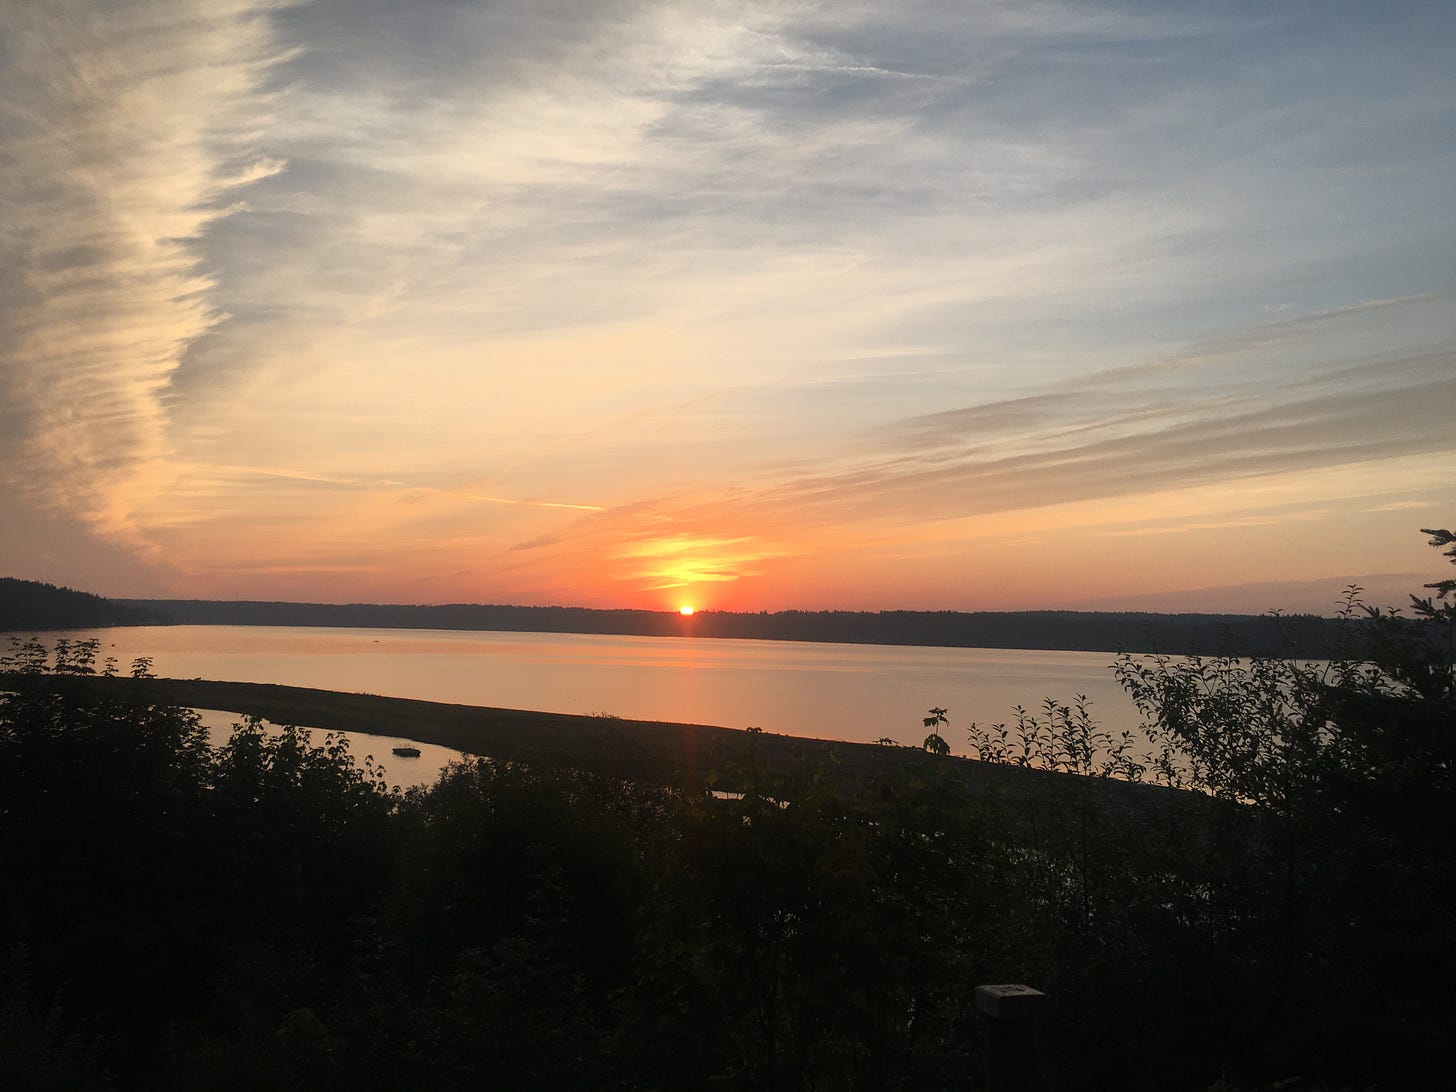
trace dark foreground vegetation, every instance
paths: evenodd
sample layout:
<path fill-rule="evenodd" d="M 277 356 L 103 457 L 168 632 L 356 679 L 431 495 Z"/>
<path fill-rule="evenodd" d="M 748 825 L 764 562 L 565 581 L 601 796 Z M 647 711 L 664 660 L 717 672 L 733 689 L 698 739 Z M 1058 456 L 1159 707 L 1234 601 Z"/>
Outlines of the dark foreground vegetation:
<path fill-rule="evenodd" d="M 787 765 L 766 760 L 767 738 L 751 733 L 715 767 L 638 776 L 554 760 L 475 760 L 452 768 L 433 788 L 401 794 L 336 739 L 240 722 L 227 746 L 211 750 L 194 716 L 138 686 L 56 687 L 51 678 L 109 671 L 90 646 L 16 646 L 0 704 L 0 1052 L 6 1080 L 25 1088 L 939 1089 L 980 1087 L 985 1044 L 971 997 L 977 983 L 1025 981 L 1048 992 L 1051 1010 L 1032 1039 L 1047 1089 L 1448 1088 L 1450 1031 L 1456 1020 L 1456 702 L 1448 643 L 1456 614 L 1427 600 L 1410 620 L 1386 616 L 1350 630 L 1359 645 L 1327 666 L 1287 658 L 1123 659 L 1118 670 L 1146 716 L 1158 753 L 1141 759 L 1070 705 L 970 733 L 985 760 L 1071 772 L 1031 778 L 1011 797 L 955 775 L 956 760 L 887 761 L 880 775 L 844 777 L 832 755 Z M 1110 783 L 1121 777 L 1185 785 L 1191 792 Z M 933 709 L 927 748 L 949 727 Z M 714 784 L 732 784 L 742 798 L 712 795 Z"/>

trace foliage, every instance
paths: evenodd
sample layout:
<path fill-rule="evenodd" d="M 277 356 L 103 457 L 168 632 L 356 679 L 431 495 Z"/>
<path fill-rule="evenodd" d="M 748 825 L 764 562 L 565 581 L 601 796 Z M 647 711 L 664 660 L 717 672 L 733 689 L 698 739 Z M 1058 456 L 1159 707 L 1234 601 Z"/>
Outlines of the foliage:
<path fill-rule="evenodd" d="M 37 1088 L 591 1088 L 934 1089 L 972 1085 L 984 1062 L 971 991 L 980 982 L 1026 981 L 1048 992 L 1051 1008 L 1037 1046 L 1048 1089 L 1433 1086 L 1444 1073 L 1441 1049 L 1456 1008 L 1452 681 L 1443 602 L 1406 616 L 1365 611 L 1352 596 L 1344 613 L 1349 652 L 1323 664 L 1288 655 L 1122 658 L 1116 669 L 1141 709 L 1155 752 L 1140 756 L 1135 734 L 1102 729 L 1083 697 L 970 733 L 979 759 L 1021 766 L 1015 798 L 966 789 L 955 764 L 887 750 L 884 776 L 867 793 L 840 779 L 834 762 L 771 780 L 754 731 L 731 798 L 689 786 L 478 759 L 452 766 L 434 787 L 399 794 L 339 739 L 242 720 L 222 748 L 209 748 L 194 714 L 133 697 L 82 697 L 43 684 L 45 676 L 117 673 L 92 644 L 16 645 L 0 665 L 0 853 L 8 873 L 0 891 L 0 1032 L 9 1078 Z M 936 707 L 923 723 L 940 740 L 948 711 Z"/>
<path fill-rule="evenodd" d="M 974 757 L 984 761 L 1099 778 L 1114 777 L 1130 781 L 1141 781 L 1148 765 L 1134 755 L 1135 738 L 1129 729 L 1115 737 L 1094 720 L 1086 695 L 1077 694 L 1071 705 L 1061 705 L 1050 697 L 1044 700 L 1040 717 L 1019 706 L 1014 709 L 1015 722 L 983 726 L 973 722 L 967 733 Z"/>
<path fill-rule="evenodd" d="M 1424 528 L 1421 533 L 1431 536 L 1430 544 L 1435 548 L 1448 547 L 1442 553 L 1456 565 L 1456 534 L 1447 529 L 1436 529 Z M 1447 579 L 1426 584 L 1425 588 L 1434 589 L 1436 594 L 1434 598 L 1444 599 L 1456 592 L 1456 579 Z M 1413 600 L 1418 608 L 1423 608 L 1423 613 L 1431 615 L 1430 596 L 1423 600 L 1412 595 Z"/>
<path fill-rule="evenodd" d="M 1204 971 L 1239 1008 L 1187 1004 L 1182 1016 L 1198 1010 L 1225 1043 L 1258 1044 L 1258 1050 L 1227 1051 L 1227 1066 L 1256 1081 L 1281 1072 L 1319 1073 L 1344 1081 L 1392 1080 L 1413 1087 L 1428 1086 L 1442 1070 L 1440 1030 L 1454 1013 L 1446 984 L 1456 970 L 1456 818 L 1456 689 L 1449 649 L 1451 608 L 1413 597 L 1414 619 L 1365 607 L 1353 587 L 1340 610 L 1344 644 L 1332 661 L 1307 661 L 1291 654 L 1119 657 L 1115 671 L 1142 715 L 1141 731 L 1157 750 L 1138 761 L 1130 756 L 1131 736 L 1115 740 L 1092 722 L 1080 700 L 1069 709 L 1048 701 L 1040 718 L 1018 711 L 1015 727 L 971 728 L 971 743 L 979 758 L 1083 775 L 1053 789 L 1030 843 L 1060 865 L 1071 909 L 1112 887 L 1119 906 L 1061 916 L 1056 935 L 1075 939 L 1091 924 L 1101 933 L 1111 913 L 1176 906 L 1185 931 L 1184 975 L 1202 950 Z M 1144 858 L 1126 871 L 1104 816 L 1076 805 L 1088 795 L 1088 774 L 1137 780 L 1149 771 L 1160 784 L 1207 794 L 1208 807 L 1164 810 L 1160 837 L 1137 836 Z M 1130 894 L 1156 890 L 1155 904 L 1140 907 Z M 1082 950 L 1069 963 L 1081 978 L 1090 957 Z M 1386 1018 L 1368 1020 L 1371 998 L 1378 998 Z M 1442 531 L 1429 533 L 1438 547 L 1456 539 Z M 1171 851 L 1156 866 L 1153 846 Z M 1341 1042 L 1337 1063 L 1326 1044 Z M 1446 595 L 1449 582 L 1428 585 Z"/>
<path fill-rule="evenodd" d="M 923 726 L 930 731 L 923 743 L 923 749 L 933 754 L 945 756 L 951 752 L 948 742 L 940 735 L 939 730 L 941 726 L 948 725 L 947 708 L 932 708 L 923 720 Z"/>
<path fill-rule="evenodd" d="M 151 702 L 144 694 L 86 699 L 34 684 L 44 674 L 97 674 L 98 641 L 57 642 L 53 657 L 37 642 L 15 643 L 0 668 L 14 673 L 0 697 L 0 781 L 8 787 L 0 811 L 0 852 L 10 880 L 0 890 L 0 931 L 28 948 L 36 980 L 66 986 L 70 1005 L 94 1016 L 116 1044 L 108 1062 L 122 1073 L 155 1065 L 163 1046 L 154 1029 L 192 1012 L 209 985 L 198 971 L 226 964 L 228 948 L 287 943 L 304 959 L 331 946 L 338 923 L 377 882 L 370 869 L 390 801 L 356 768 L 339 739 L 315 747 L 299 729 L 266 739 L 257 723 L 241 724 L 228 745 L 214 752 L 196 713 Z M 144 682 L 149 665 L 138 660 L 131 675 Z"/>
<path fill-rule="evenodd" d="M 973 804 L 946 780 L 890 784 L 874 799 L 845 795 L 830 769 L 806 769 L 799 778 L 770 786 L 749 779 L 743 798 L 728 801 L 698 794 L 678 795 L 664 856 L 654 870 L 654 893 L 641 952 L 645 977 L 632 1001 L 653 1047 L 678 1043 L 688 1048 L 653 1074 L 653 1086 L 686 1087 L 710 1073 L 755 1088 L 934 1088 L 953 1083 L 976 1064 L 977 1040 L 970 1025 L 970 997 L 984 953 L 969 923 L 981 918 L 995 872 Z M 681 1068 L 685 1058 L 711 1067 L 695 1071 Z"/>
<path fill-rule="evenodd" d="M 36 986 L 29 949 L 21 943 L 0 954 L 0 1057 L 4 1058 L 6 1077 L 11 1087 L 33 1089 L 61 1089 L 83 1092 L 113 1088 L 101 1060 L 106 1044 L 88 1035 L 83 1027 L 69 1027 L 61 995 Z"/>

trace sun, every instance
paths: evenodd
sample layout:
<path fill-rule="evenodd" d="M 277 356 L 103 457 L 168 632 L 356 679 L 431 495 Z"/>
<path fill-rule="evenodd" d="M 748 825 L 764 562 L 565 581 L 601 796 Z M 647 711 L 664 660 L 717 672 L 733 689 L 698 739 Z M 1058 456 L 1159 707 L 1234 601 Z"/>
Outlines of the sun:
<path fill-rule="evenodd" d="M 695 612 L 695 608 L 691 605 L 684 605 L 679 608 L 678 613 L 683 616 L 692 616 Z"/>

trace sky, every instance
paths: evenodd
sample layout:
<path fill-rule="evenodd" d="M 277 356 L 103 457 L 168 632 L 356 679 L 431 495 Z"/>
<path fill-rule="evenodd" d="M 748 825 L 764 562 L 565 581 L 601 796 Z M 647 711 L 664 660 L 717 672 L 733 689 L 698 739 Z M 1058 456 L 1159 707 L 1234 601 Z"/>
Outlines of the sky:
<path fill-rule="evenodd" d="M 0 572 L 115 596 L 720 609 L 1095 609 L 1331 612 L 1347 583 L 1389 604 L 1446 573 L 1418 529 L 1456 523 L 1456 8 L 1449 3 L 733 2 L 605 0 L 0 0 Z"/>

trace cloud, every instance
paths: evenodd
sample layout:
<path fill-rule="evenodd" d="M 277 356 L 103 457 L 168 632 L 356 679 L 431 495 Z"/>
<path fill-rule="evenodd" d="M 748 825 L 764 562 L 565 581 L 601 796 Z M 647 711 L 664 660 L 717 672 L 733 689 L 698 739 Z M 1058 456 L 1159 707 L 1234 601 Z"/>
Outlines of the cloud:
<path fill-rule="evenodd" d="M 1123 391 L 1124 409 L 1107 412 L 1109 399 L 1070 395 L 1034 423 L 1027 423 L 994 445 L 980 440 L 975 423 L 995 414 L 996 406 L 976 407 L 946 423 L 945 439 L 920 441 L 933 446 L 930 458 L 922 447 L 881 462 L 787 486 L 782 501 L 831 523 L 848 504 L 881 520 L 944 518 L 1113 496 L 1408 455 L 1435 455 L 1453 450 L 1445 424 L 1456 409 L 1456 351 L 1372 365 L 1349 377 L 1349 387 L 1320 392 L 1317 381 L 1278 392 L 1284 396 L 1271 406 L 1259 388 L 1202 402 L 1148 404 L 1162 392 Z M 1382 393 L 1375 399 L 1359 386 L 1378 377 Z"/>
<path fill-rule="evenodd" d="M 891 553 L 957 519 L 1442 452 L 1451 360 L 1451 71 L 1440 45 L 1445 18 L 1043 3 L 667 4 L 651 0 L 458 2 L 163 0 L 139 8 L 60 0 L 6 9 L 0 98 L 0 448 L 6 496 L 84 520 L 94 533 L 200 573 L 205 558 L 267 552 L 267 565 L 401 566 L 427 582 L 485 556 L 556 594 L 611 570 L 651 579 L 625 551 L 642 541 L 711 543 L 690 566 L 700 580 L 758 572 L 836 542 L 869 539 Z"/>
<path fill-rule="evenodd" d="M 106 535 L 139 541 L 132 514 L 137 495 L 152 489 L 171 448 L 160 393 L 185 348 L 219 319 L 187 243 L 224 210 L 230 189 L 278 169 L 256 153 L 249 137 L 265 114 L 256 92 L 276 52 L 264 18 L 272 5 L 215 0 L 102 9 L 79 3 L 9 6 L 0 75 L 0 142 L 7 166 L 0 174 L 0 257 L 5 307 L 0 308 L 0 404 L 6 407 L 0 441 L 0 481 L 10 495 L 82 518 Z"/>
<path fill-rule="evenodd" d="M 708 497 L 665 495 L 648 509 L 683 535 L 730 536 L 736 529 L 753 529 L 753 560 L 813 553 L 827 544 L 925 543 L 928 528 L 977 517 L 1214 488 L 1233 496 L 1235 482 L 1299 480 L 1301 476 L 1371 463 L 1426 460 L 1432 476 L 1456 448 L 1448 427 L 1456 409 L 1456 346 L 1414 355 L 1369 354 L 1367 345 L 1392 343 L 1391 329 L 1439 329 L 1449 311 L 1445 297 L 1422 297 L 1352 307 L 1198 344 L 1153 364 L 1113 369 L 1072 385 L 910 418 L 862 435 L 859 445 L 795 470 L 763 471 L 757 484 Z M 629 520 L 608 515 L 577 529 L 591 543 L 615 542 L 618 555 L 632 556 L 631 541 L 662 542 L 662 529 L 640 527 L 641 509 Z M 1265 512 L 1126 528 L 1116 534 L 1141 536 L 1218 528 L 1271 526 L 1294 516 Z M 1126 519 L 1125 505 L 1108 503 L 1108 523 Z M 1333 509 L 1298 518 L 1330 517 Z"/>
<path fill-rule="evenodd" d="M 603 506 L 539 500 L 515 499 L 468 494 L 468 499 L 489 503 L 514 506 L 540 507 L 544 508 L 600 512 L 604 510 Z"/>
<path fill-rule="evenodd" d="M 1434 506 L 1432 502 L 1427 500 L 1408 500 L 1392 502 L 1374 507 L 1369 511 L 1376 512 L 1390 512 L 1419 510 L 1429 508 Z"/>

